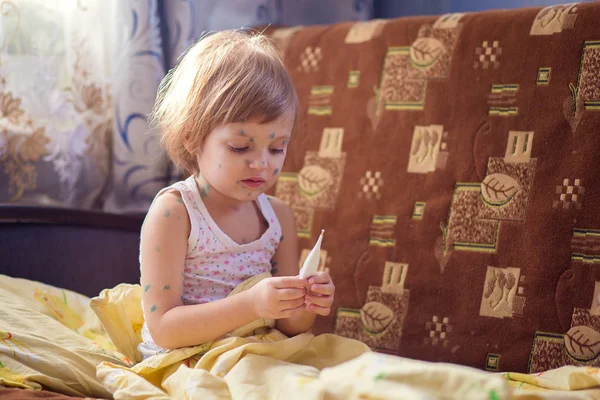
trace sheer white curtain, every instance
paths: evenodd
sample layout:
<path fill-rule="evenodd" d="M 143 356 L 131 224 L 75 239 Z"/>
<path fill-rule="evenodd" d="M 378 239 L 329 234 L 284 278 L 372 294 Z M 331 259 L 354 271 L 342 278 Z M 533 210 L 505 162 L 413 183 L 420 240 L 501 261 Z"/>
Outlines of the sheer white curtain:
<path fill-rule="evenodd" d="M 110 155 L 108 144 L 111 140 L 113 107 L 111 97 L 111 74 L 113 69 L 110 44 L 104 34 L 106 22 L 113 18 L 115 11 L 111 4 L 99 7 L 84 1 L 39 0 L 0 1 L 0 202 L 19 202 L 89 208 L 97 205 L 109 181 Z"/>

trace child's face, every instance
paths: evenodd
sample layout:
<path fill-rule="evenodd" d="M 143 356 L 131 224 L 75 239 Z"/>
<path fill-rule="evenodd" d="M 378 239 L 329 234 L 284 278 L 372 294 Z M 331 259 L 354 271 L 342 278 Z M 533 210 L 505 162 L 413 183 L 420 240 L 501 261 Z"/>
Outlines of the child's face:
<path fill-rule="evenodd" d="M 250 201 L 255 199 L 275 183 L 284 163 L 293 123 L 293 116 L 287 114 L 271 122 L 262 124 L 255 120 L 226 124 L 217 127 L 206 136 L 198 156 L 198 162 L 202 177 L 206 180 L 211 187 L 226 196 L 241 201 Z"/>

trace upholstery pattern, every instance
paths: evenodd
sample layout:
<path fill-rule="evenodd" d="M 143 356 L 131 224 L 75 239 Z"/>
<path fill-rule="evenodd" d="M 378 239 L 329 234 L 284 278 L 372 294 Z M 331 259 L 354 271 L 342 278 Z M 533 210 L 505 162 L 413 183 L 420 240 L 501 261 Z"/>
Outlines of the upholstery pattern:
<path fill-rule="evenodd" d="M 330 317 L 319 319 L 314 330 L 357 338 L 378 351 L 425 360 L 453 362 L 496 371 L 538 372 L 563 365 L 600 366 L 600 129 L 600 3 L 582 3 L 547 7 L 371 21 L 308 27 L 271 28 L 267 31 L 280 47 L 297 88 L 302 108 L 301 122 L 274 194 L 290 204 L 296 216 L 302 263 L 323 227 L 325 231 L 320 269 L 330 271 L 337 288 L 335 306 Z"/>

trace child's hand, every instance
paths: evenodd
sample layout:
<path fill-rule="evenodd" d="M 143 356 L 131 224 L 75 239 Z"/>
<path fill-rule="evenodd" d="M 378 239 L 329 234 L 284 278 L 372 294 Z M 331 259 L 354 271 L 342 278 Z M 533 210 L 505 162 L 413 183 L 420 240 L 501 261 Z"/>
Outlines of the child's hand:
<path fill-rule="evenodd" d="M 304 310 L 305 297 L 306 293 L 306 280 L 296 277 L 287 276 L 283 277 L 265 278 L 249 290 L 253 292 L 253 307 L 258 318 L 278 319 L 287 318 Z"/>
<path fill-rule="evenodd" d="M 323 316 L 329 315 L 334 298 L 335 288 L 330 276 L 327 272 L 316 272 L 318 273 L 308 279 L 309 285 L 308 289 L 309 291 L 305 297 L 306 310 Z"/>

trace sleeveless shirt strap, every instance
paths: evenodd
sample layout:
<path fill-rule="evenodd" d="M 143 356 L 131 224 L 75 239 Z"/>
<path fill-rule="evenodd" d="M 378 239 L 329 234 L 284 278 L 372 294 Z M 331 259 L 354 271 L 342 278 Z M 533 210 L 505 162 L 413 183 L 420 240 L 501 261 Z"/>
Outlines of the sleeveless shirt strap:
<path fill-rule="evenodd" d="M 184 181 L 177 182 L 168 187 L 164 188 L 158 192 L 152 204 L 153 204 L 159 196 L 167 192 L 176 191 L 180 193 L 181 197 L 188 214 L 190 221 L 190 234 L 188 238 L 188 246 L 187 257 L 195 253 L 197 245 L 199 232 L 199 223 L 194 211 L 193 205 L 194 203 L 192 188 L 190 188 L 190 177 Z M 192 176 L 192 182 L 195 182 Z"/>
<path fill-rule="evenodd" d="M 258 198 L 261 208 L 261 210 L 264 216 L 268 219 L 272 219 L 276 221 L 278 224 L 278 219 L 276 214 L 266 194 L 261 194 Z"/>

